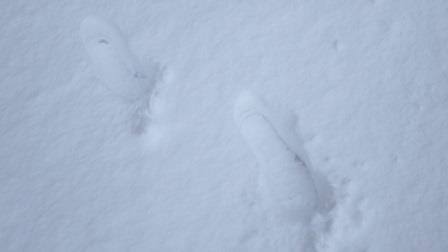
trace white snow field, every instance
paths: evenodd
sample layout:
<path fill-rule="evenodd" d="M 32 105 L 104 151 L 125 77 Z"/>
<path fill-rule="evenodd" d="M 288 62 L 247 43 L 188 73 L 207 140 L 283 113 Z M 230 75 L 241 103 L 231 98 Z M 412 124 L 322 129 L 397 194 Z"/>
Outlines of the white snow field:
<path fill-rule="evenodd" d="M 227 0 L 135 0 L 129 1 L 97 0 L 1 0 L 0 9 L 0 251 L 236 251 L 391 252 L 446 252 L 448 247 L 448 0 Z"/>

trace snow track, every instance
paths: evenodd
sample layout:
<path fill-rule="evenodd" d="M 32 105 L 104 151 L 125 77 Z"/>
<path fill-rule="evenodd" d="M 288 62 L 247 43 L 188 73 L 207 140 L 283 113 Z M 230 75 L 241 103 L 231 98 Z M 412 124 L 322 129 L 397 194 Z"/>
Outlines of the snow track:
<path fill-rule="evenodd" d="M 448 251 L 448 171 L 448 116 L 448 46 L 447 1 L 386 1 L 382 0 L 316 1 L 180 1 L 40 1 L 16 0 L 0 2 L 0 48 L 0 177 L 0 251 L 243 251 L 264 252 L 281 251 L 355 252 Z M 254 93 L 243 93 L 235 104 L 236 97 L 245 88 Z"/>
<path fill-rule="evenodd" d="M 291 248 L 299 246 L 306 251 L 311 250 L 309 233 L 311 221 L 317 209 L 318 199 L 317 191 L 310 171 L 303 160 L 287 146 L 269 120 L 269 115 L 262 102 L 249 92 L 243 92 L 237 100 L 235 107 L 235 119 L 240 129 L 243 136 L 250 147 L 259 164 L 259 188 L 266 215 L 270 226 L 275 230 L 282 229 L 288 229 L 295 226 L 299 233 L 291 233 L 296 238 L 289 240 Z"/>
<path fill-rule="evenodd" d="M 157 82 L 160 80 L 160 66 L 154 63 L 149 67 L 149 71 L 145 71 L 144 67 L 140 64 L 136 56 L 130 51 L 126 41 L 117 27 L 111 23 L 99 17 L 91 16 L 84 19 L 80 26 L 80 34 L 84 44 L 85 48 L 89 55 L 93 66 L 102 84 L 116 96 L 130 105 L 132 120 L 132 131 L 136 133 L 141 133 L 145 131 L 149 119 L 150 98 Z"/>
<path fill-rule="evenodd" d="M 128 101 L 133 102 L 141 98 L 143 94 L 152 88 L 147 81 L 147 77 L 137 59 L 130 51 L 126 42 L 116 27 L 112 24 L 98 17 L 86 17 L 81 24 L 80 32 L 83 42 L 93 64 L 100 78 L 110 91 Z"/>

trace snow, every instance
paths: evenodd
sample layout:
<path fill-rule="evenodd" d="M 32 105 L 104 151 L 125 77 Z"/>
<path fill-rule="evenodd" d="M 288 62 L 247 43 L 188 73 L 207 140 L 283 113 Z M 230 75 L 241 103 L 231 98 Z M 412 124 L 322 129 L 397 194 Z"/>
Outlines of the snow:
<path fill-rule="evenodd" d="M 0 251 L 395 251 L 448 251 L 448 245 L 448 159 L 447 75 L 448 67 L 448 2 L 412 0 L 314 1 L 303 0 L 159 1 L 80 1 L 18 0 L 0 2 L 0 167 Z"/>
<path fill-rule="evenodd" d="M 145 83 L 146 76 L 142 72 L 144 71 L 130 51 L 118 29 L 109 24 L 109 22 L 96 17 L 87 17 L 81 22 L 80 32 L 82 39 L 101 80 L 111 92 L 120 97 L 125 101 L 132 102 L 151 90 L 150 83 Z M 127 83 L 127 85 L 122 85 L 122 83 Z M 146 89 L 145 86 L 150 86 Z"/>
<path fill-rule="evenodd" d="M 235 108 L 235 119 L 240 128 L 242 134 L 251 148 L 259 166 L 257 186 L 259 190 L 260 204 L 266 214 L 267 226 L 262 228 L 275 230 L 269 236 L 278 235 L 284 239 L 276 239 L 277 245 L 270 250 L 288 250 L 288 248 L 295 248 L 301 251 L 312 251 L 311 231 L 310 224 L 315 214 L 318 200 L 317 189 L 309 169 L 303 160 L 295 153 L 287 145 L 270 122 L 269 117 L 263 104 L 249 92 L 243 92 L 237 100 Z M 291 226 L 299 231 L 291 232 L 281 232 L 281 230 L 290 229 Z"/>

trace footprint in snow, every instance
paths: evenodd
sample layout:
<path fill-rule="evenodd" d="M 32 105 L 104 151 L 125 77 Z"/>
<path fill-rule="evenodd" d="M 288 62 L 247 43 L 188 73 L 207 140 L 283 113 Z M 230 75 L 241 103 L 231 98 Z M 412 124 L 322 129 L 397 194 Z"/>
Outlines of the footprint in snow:
<path fill-rule="evenodd" d="M 259 188 L 262 200 L 262 204 L 265 210 L 270 227 L 274 227 L 274 229 L 296 227 L 298 226 L 301 233 L 296 235 L 304 237 L 300 242 L 305 249 L 311 241 L 309 234 L 311 227 L 311 221 L 317 210 L 318 200 L 317 191 L 311 173 L 306 164 L 285 142 L 274 127 L 270 120 L 270 116 L 266 108 L 260 100 L 249 92 L 245 92 L 240 95 L 234 107 L 234 117 L 243 137 L 252 151 L 259 165 Z"/>
<path fill-rule="evenodd" d="M 274 126 L 271 120 L 275 117 L 271 114 L 261 100 L 249 92 L 243 92 L 236 101 L 234 109 L 234 118 L 243 137 L 252 151 L 258 163 L 259 169 L 259 191 L 262 205 L 267 221 L 266 231 L 269 243 L 275 247 L 281 246 L 287 250 L 292 249 L 298 249 L 302 251 L 313 251 L 312 221 L 319 208 L 320 200 L 313 176 L 304 159 L 299 156 L 285 141 Z"/>
<path fill-rule="evenodd" d="M 101 82 L 109 91 L 122 100 L 131 105 L 133 112 L 133 131 L 137 133 L 143 132 L 149 118 L 149 102 L 155 86 L 160 78 L 160 65 L 154 64 L 148 69 L 144 69 L 135 56 L 130 51 L 126 41 L 121 34 L 118 28 L 111 23 L 101 18 L 92 16 L 84 19 L 80 26 L 80 34 L 82 41 L 97 75 Z"/>

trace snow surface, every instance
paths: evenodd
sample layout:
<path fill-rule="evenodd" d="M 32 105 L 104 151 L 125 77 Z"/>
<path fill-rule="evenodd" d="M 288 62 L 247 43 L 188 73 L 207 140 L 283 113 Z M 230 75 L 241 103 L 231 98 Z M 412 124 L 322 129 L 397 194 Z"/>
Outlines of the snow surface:
<path fill-rule="evenodd" d="M 92 1 L 2 0 L 0 6 L 0 251 L 362 251 L 394 252 L 399 251 L 448 251 L 448 85 L 448 1 L 442 0 L 294 0 L 213 0 Z"/>

